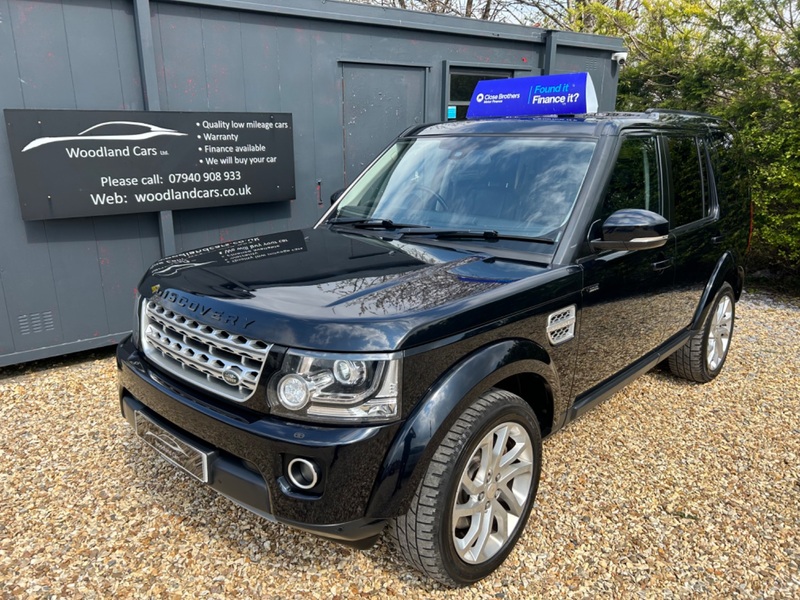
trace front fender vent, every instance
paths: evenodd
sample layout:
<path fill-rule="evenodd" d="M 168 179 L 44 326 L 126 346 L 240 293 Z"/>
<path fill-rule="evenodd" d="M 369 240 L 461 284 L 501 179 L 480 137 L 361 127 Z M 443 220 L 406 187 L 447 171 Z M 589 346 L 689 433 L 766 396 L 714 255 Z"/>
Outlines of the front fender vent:
<path fill-rule="evenodd" d="M 561 344 L 574 338 L 575 333 L 576 313 L 576 305 L 571 305 L 549 315 L 547 321 L 547 334 L 550 342 L 553 346 Z"/>

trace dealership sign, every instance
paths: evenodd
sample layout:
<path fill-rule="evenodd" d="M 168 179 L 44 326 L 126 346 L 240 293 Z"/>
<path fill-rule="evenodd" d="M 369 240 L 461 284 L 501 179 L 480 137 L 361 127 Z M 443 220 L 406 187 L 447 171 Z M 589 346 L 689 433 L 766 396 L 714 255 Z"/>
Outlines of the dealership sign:
<path fill-rule="evenodd" d="M 467 114 L 467 119 L 494 117 L 516 117 L 546 115 L 560 115 L 594 113 L 598 108 L 596 93 L 590 74 L 585 72 L 533 77 L 489 80 L 479 81 L 474 92 Z"/>
<path fill-rule="evenodd" d="M 23 220 L 35 220 L 108 215 L 280 201 L 295 199 L 294 159 L 292 115 L 287 113 L 207 113 L 6 109 L 4 113 Z"/>

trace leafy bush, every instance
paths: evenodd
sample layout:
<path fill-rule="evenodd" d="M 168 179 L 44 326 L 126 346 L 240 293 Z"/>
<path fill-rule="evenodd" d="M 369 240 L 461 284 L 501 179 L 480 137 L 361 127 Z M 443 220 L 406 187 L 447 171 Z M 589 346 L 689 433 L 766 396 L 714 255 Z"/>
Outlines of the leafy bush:
<path fill-rule="evenodd" d="M 795 3 L 784 0 L 728 0 L 715 3 L 656 0 L 642 3 L 635 21 L 627 13 L 615 19 L 610 9 L 601 3 L 594 3 L 605 29 L 595 32 L 624 36 L 630 49 L 629 67 L 622 71 L 619 89 L 618 108 L 638 110 L 652 106 L 707 112 L 729 119 L 739 131 L 749 158 L 755 211 L 751 270 L 767 268 L 800 279 L 800 26 L 796 27 L 793 19 Z"/>

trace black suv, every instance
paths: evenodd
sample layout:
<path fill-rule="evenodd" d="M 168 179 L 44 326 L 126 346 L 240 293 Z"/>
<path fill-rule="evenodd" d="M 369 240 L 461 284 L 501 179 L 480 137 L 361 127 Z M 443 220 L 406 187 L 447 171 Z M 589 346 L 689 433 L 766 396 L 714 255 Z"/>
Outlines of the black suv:
<path fill-rule="evenodd" d="M 641 114 L 607 114 L 568 118 L 492 119 L 421 126 L 405 132 L 349 187 L 315 227 L 222 244 L 173 256 L 155 263 L 141 282 L 135 330 L 118 348 L 121 409 L 138 434 L 166 458 L 237 503 L 266 518 L 363 548 L 387 530 L 402 557 L 426 574 L 448 585 L 464 585 L 485 577 L 501 564 L 523 531 L 537 491 L 543 440 L 663 360 L 675 375 L 706 383 L 721 371 L 731 342 L 735 304 L 743 288 L 743 255 L 749 242 L 750 202 L 745 173 L 731 128 L 717 119 L 701 115 L 652 111 Z"/>

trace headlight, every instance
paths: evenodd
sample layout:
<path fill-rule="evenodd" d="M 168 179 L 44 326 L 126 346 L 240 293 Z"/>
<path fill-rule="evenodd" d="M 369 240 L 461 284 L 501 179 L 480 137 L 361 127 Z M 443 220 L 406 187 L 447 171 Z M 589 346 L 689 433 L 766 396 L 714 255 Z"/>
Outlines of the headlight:
<path fill-rule="evenodd" d="M 275 414 L 296 419 L 329 422 L 386 422 L 394 420 L 399 415 L 399 401 L 400 359 L 390 355 L 345 355 L 319 354 L 290 350 L 285 356 L 281 370 L 272 377 L 269 386 L 269 400 Z"/>

